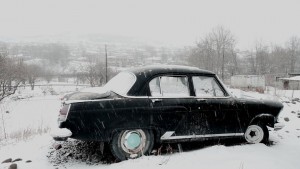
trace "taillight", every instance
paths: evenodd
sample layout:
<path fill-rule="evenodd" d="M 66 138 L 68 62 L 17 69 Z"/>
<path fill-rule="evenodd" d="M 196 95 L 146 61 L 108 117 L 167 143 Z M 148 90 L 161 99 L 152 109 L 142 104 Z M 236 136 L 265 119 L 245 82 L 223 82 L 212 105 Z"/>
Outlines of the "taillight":
<path fill-rule="evenodd" d="M 70 104 L 67 104 L 63 105 L 63 106 L 60 110 L 60 115 L 67 115 L 70 108 Z"/>
<path fill-rule="evenodd" d="M 62 122 L 66 121 L 67 115 L 69 111 L 71 104 L 64 104 L 62 108 L 60 109 L 58 119 L 58 125 L 60 126 Z"/>

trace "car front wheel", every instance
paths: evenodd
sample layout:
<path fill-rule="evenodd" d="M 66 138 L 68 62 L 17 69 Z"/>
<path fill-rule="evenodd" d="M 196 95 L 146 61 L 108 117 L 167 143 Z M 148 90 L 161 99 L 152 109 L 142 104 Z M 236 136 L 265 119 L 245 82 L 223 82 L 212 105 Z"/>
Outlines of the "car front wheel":
<path fill-rule="evenodd" d="M 265 125 L 259 124 L 253 124 L 249 126 L 248 127 L 244 135 L 245 138 L 248 143 L 254 143 L 252 144 L 258 143 L 265 142 L 267 141 L 269 137 L 269 133 L 267 127 Z"/>
<path fill-rule="evenodd" d="M 117 132 L 114 134 L 111 142 L 110 147 L 112 153 L 117 159 L 121 161 L 129 159 L 136 158 L 141 157 L 139 156 L 150 154 L 154 144 L 154 139 L 153 132 L 150 130 L 138 129 L 134 130 L 124 130 Z"/>

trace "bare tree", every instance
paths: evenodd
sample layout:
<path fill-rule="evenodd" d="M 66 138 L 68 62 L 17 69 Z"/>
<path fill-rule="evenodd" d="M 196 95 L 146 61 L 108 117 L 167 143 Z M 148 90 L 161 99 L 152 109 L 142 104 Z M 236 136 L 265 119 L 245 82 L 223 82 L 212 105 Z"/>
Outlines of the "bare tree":
<path fill-rule="evenodd" d="M 8 53 L 7 51 L 3 51 L 3 50 L 4 49 L 0 50 L 0 100 L 1 102 L 4 98 L 9 96 L 15 93 L 16 90 L 20 83 L 24 80 L 23 77 L 24 68 L 23 67 L 23 63 L 21 60 L 17 61 L 15 61 L 7 57 Z"/>
<path fill-rule="evenodd" d="M 288 57 L 290 64 L 290 72 L 294 72 L 295 70 L 295 65 L 297 61 L 297 57 L 299 57 L 300 53 L 300 39 L 298 37 L 294 36 L 293 36 L 287 41 L 286 46 L 287 50 L 289 58 Z"/>
<path fill-rule="evenodd" d="M 0 102 L 5 98 L 15 93 L 18 87 L 22 80 L 23 64 L 22 60 L 15 61 L 9 58 L 8 57 L 8 51 L 6 45 L 7 44 L 0 44 Z M 0 110 L 1 114 L 2 125 L 4 137 L 6 140 L 6 131 L 5 120 L 3 115 L 3 111 Z"/>
<path fill-rule="evenodd" d="M 36 81 L 38 77 L 42 75 L 42 68 L 40 66 L 36 65 L 27 65 L 26 68 L 26 74 L 28 81 L 29 85 L 30 83 L 31 89 L 32 90 L 34 90 L 35 84 Z"/>
<path fill-rule="evenodd" d="M 100 86 L 104 84 L 105 82 L 105 64 L 101 62 L 96 58 L 92 57 L 87 57 L 88 62 L 84 67 L 83 65 L 82 71 L 88 75 L 86 77 L 91 86 L 91 87 Z M 108 73 L 109 75 L 109 72 Z"/>
<path fill-rule="evenodd" d="M 233 47 L 232 46 L 229 52 L 231 52 L 229 56 L 231 56 L 231 59 L 229 61 L 228 68 L 231 76 L 235 75 L 238 71 L 239 73 L 239 63 L 238 65 L 239 60 L 237 54 L 237 53 Z"/>
<path fill-rule="evenodd" d="M 230 74 L 234 74 L 237 69 L 238 65 L 236 52 L 235 45 L 235 39 L 231 31 L 221 26 L 215 28 L 208 34 L 198 42 L 196 43 L 197 47 L 192 50 L 194 51 L 190 53 L 190 57 L 189 59 L 192 64 L 206 69 L 211 70 L 221 75 L 222 79 L 224 79 L 225 73 L 226 71 L 230 71 Z"/>
<path fill-rule="evenodd" d="M 264 74 L 268 72 L 267 69 L 268 69 L 268 65 L 267 64 L 269 63 L 268 56 L 269 55 L 268 46 L 267 46 L 260 41 L 257 41 L 255 45 L 255 52 L 256 64 L 257 70 L 256 70 L 258 74 Z"/>
<path fill-rule="evenodd" d="M 193 48 L 193 52 L 191 56 L 191 62 L 197 64 L 197 66 L 201 67 L 208 70 L 215 71 L 215 66 L 216 58 L 213 41 L 210 36 L 206 36 L 198 42 L 197 41 L 197 46 L 194 50 Z"/>
<path fill-rule="evenodd" d="M 225 63 L 225 59 L 227 52 L 232 50 L 233 47 L 234 49 L 235 39 L 233 35 L 230 30 L 223 28 L 225 27 L 219 26 L 218 27 L 214 28 L 210 34 L 209 36 L 211 37 L 214 43 L 216 52 L 217 54 L 218 60 L 221 66 L 221 78 L 224 79 Z M 221 60 L 221 64 L 220 62 Z M 223 59 L 220 59 L 221 58 Z"/>
<path fill-rule="evenodd" d="M 213 46 L 214 44 L 212 43 L 214 43 L 210 36 L 207 36 L 203 41 L 203 50 L 205 57 L 204 56 L 205 60 L 203 63 L 206 65 L 207 65 L 207 69 L 212 70 L 212 72 L 215 68 L 215 60 L 216 62 L 215 56 L 214 58 L 215 52 Z M 199 43 L 198 46 L 199 48 Z"/>
<path fill-rule="evenodd" d="M 246 64 L 247 67 L 249 67 L 248 73 L 251 74 L 257 74 L 257 65 L 255 53 L 251 50 L 252 51 L 247 51 L 246 54 L 246 59 L 248 63 L 248 65 Z"/>
<path fill-rule="evenodd" d="M 53 78 L 54 72 L 53 71 L 48 69 L 49 70 L 43 70 L 43 78 L 48 82 L 46 83 L 50 83 Z M 75 72 L 74 75 L 75 77 Z"/>
<path fill-rule="evenodd" d="M 269 60 L 270 64 L 270 72 L 275 73 L 283 73 L 287 74 L 289 70 L 289 61 L 287 51 L 285 48 L 279 45 L 273 45 L 271 46 L 270 57 L 271 59 Z"/>

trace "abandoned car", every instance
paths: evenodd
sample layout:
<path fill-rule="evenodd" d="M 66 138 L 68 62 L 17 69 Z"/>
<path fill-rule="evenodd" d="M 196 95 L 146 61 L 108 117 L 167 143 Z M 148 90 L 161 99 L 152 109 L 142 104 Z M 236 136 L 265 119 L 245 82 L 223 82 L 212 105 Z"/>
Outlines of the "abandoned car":
<path fill-rule="evenodd" d="M 280 102 L 263 100 L 245 99 L 239 99 L 232 96 L 223 84 L 214 73 L 196 68 L 183 66 L 147 66 L 149 67 L 136 68 L 121 72 L 113 78 L 102 88 L 96 88 L 92 91 L 76 92 L 67 96 L 58 116 L 59 127 L 68 131 L 65 135 L 63 134 L 54 136 L 54 140 L 66 140 L 68 137 L 83 140 L 107 142 L 110 146 L 112 153 L 117 159 L 122 160 L 139 157 L 144 154 L 149 154 L 152 150 L 154 143 L 169 142 L 178 142 L 191 141 L 216 138 L 244 137 L 247 142 L 252 143 L 264 142 L 268 140 L 269 134 L 267 126 L 272 128 L 276 127 L 278 116 L 283 106 Z"/>

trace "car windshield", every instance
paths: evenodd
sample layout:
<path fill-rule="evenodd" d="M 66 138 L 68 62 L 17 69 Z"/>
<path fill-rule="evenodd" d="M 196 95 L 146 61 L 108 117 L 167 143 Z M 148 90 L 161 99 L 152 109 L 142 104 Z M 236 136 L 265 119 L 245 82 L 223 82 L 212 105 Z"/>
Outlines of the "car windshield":
<path fill-rule="evenodd" d="M 131 88 L 135 82 L 136 81 L 136 77 L 133 73 L 129 72 L 121 72 L 111 79 L 104 87 L 107 91 L 108 90 L 112 91 L 118 94 L 124 95 L 128 94 L 127 93 Z"/>

